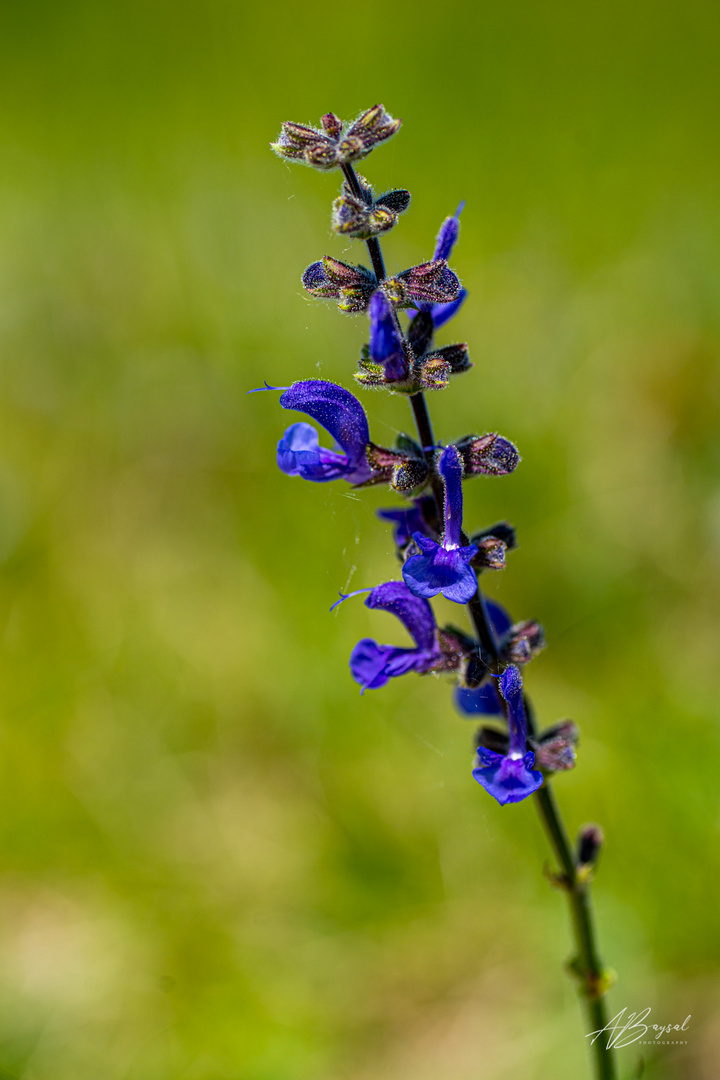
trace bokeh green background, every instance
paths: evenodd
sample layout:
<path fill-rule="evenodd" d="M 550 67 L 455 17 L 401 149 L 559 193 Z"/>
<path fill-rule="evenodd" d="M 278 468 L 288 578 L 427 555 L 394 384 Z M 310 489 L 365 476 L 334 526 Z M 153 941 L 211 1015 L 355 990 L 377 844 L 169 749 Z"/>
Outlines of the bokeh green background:
<path fill-rule="evenodd" d="M 274 466 L 274 443 L 288 421 L 271 394 L 246 397 L 247 388 L 319 375 L 347 384 L 366 326 L 302 295 L 299 272 L 324 252 L 352 258 L 349 246 L 330 234 L 328 210 L 337 179 L 280 163 L 267 149 L 284 119 L 315 122 L 329 108 L 348 118 L 379 100 L 405 125 L 363 168 L 376 184 L 409 186 L 414 205 L 384 246 L 392 270 L 427 258 L 440 220 L 467 198 L 455 264 L 472 296 L 451 329 L 470 344 L 475 369 L 430 402 L 440 438 L 498 429 L 518 443 L 525 460 L 511 479 L 474 481 L 466 492 L 466 520 L 476 528 L 506 516 L 517 525 L 522 545 L 487 589 L 519 618 L 542 618 L 551 646 L 527 672 L 542 721 L 573 716 L 583 731 L 579 767 L 555 785 L 571 829 L 598 819 L 608 837 L 595 892 L 604 957 L 620 972 L 610 1011 L 651 1009 L 654 1023 L 691 1021 L 685 1047 L 644 1048 L 648 1077 L 714 1079 L 720 1057 L 717 624 L 720 613 L 720 195 L 719 8 L 706 0 L 531 4 L 313 4 L 8 2 L 0 24 L 0 1077 L 18 1080 L 575 1080 L 586 1075 L 585 1023 L 561 964 L 571 951 L 564 901 L 542 875 L 547 848 L 531 804 L 499 809 L 470 779 L 472 727 L 453 713 L 447 682 L 409 677 L 360 699 L 346 660 L 359 636 L 402 641 L 397 622 L 354 601 L 327 615 L 339 588 L 368 586 L 397 573 L 387 534 L 373 514 L 388 496 L 284 478 Z M 405 400 L 367 397 L 379 442 L 410 425 Z M 627 1077 L 641 1050 L 622 1052 Z"/>

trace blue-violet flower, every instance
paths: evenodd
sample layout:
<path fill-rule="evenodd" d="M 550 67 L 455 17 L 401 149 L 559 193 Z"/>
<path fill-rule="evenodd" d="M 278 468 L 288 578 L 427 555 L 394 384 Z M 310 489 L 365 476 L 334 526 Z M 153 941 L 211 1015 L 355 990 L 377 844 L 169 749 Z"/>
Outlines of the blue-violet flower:
<path fill-rule="evenodd" d="M 465 205 L 464 200 L 458 207 L 454 215 L 445 219 L 437 236 L 433 261 L 440 259 L 449 260 L 450 256 L 459 236 L 459 216 Z M 447 303 L 422 303 L 418 305 L 419 310 L 429 312 L 432 317 L 434 328 L 438 329 L 452 318 L 462 305 L 467 295 L 467 290 L 462 287 L 456 298 Z M 408 313 L 411 319 L 415 316 L 416 312 L 412 311 Z"/>
<path fill-rule="evenodd" d="M 462 516 L 462 466 L 456 448 L 451 444 L 441 454 L 438 466 L 445 488 L 444 532 L 441 544 L 417 531 L 412 537 L 422 553 L 410 557 L 405 563 L 402 571 L 405 582 L 414 595 L 426 598 L 441 594 L 447 599 L 463 604 L 467 604 L 477 590 L 477 577 L 469 563 L 478 551 L 477 544 L 461 546 Z"/>
<path fill-rule="evenodd" d="M 369 353 L 371 362 L 383 365 L 385 382 L 396 382 L 406 380 L 409 374 L 409 364 L 405 349 L 404 341 L 399 329 L 396 316 L 384 293 L 378 289 L 372 297 L 369 306 L 370 328 Z"/>
<path fill-rule="evenodd" d="M 404 583 L 399 581 L 390 581 L 372 589 L 365 602 L 367 607 L 389 611 L 398 617 L 415 641 L 415 648 L 404 648 L 388 645 L 381 645 L 367 637 L 357 643 L 350 657 L 350 667 L 353 678 L 364 689 L 374 689 L 384 686 L 390 678 L 402 675 L 412 671 L 422 674 L 440 666 L 443 660 L 443 654 L 438 644 L 437 629 L 432 608 L 426 600 L 413 595 Z"/>
<path fill-rule="evenodd" d="M 343 387 L 327 381 L 311 379 L 294 383 L 279 399 L 282 407 L 304 412 L 318 422 L 335 440 L 340 450 L 329 450 L 320 446 L 317 431 L 309 423 L 297 422 L 287 429 L 278 444 L 277 459 L 279 468 L 288 475 L 298 475 L 307 480 L 324 482 L 340 478 L 354 484 L 364 484 L 373 473 L 366 457 L 369 440 L 368 422 L 364 409 L 356 397 Z"/>
<path fill-rule="evenodd" d="M 532 770 L 535 758 L 532 751 L 527 750 L 527 725 L 523 701 L 521 673 L 515 665 L 509 665 L 500 678 L 500 690 L 508 706 L 509 746 L 508 753 L 503 755 L 480 746 L 477 752 L 477 764 L 473 771 L 473 777 L 502 805 L 521 801 L 539 788 L 543 782 L 542 772 Z"/>

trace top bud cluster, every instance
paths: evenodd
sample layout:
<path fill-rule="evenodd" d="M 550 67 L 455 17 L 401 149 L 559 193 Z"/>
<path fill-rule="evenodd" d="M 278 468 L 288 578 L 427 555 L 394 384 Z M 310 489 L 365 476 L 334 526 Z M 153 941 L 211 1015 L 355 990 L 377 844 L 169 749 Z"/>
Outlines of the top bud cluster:
<path fill-rule="evenodd" d="M 395 613 L 413 638 L 413 648 L 381 645 L 372 639 L 358 641 L 350 658 L 350 671 L 363 690 L 380 688 L 391 678 L 408 673 L 450 673 L 458 684 L 455 699 L 461 713 L 492 716 L 502 728 L 482 728 L 473 776 L 501 804 L 520 801 L 539 788 L 548 773 L 573 766 L 575 733 L 573 724 L 558 725 L 537 739 L 528 739 L 520 669 L 545 645 L 542 629 L 535 621 L 514 623 L 502 608 L 484 600 L 477 580 L 484 571 L 504 569 L 506 552 L 515 546 L 515 531 L 506 521 L 468 535 L 463 528 L 463 481 L 474 476 L 501 476 L 512 472 L 521 460 L 512 442 L 497 433 L 464 435 L 447 445 L 435 443 L 423 393 L 446 388 L 451 378 L 472 368 L 466 343 L 434 347 L 434 336 L 459 310 L 467 294 L 448 262 L 458 238 L 462 205 L 442 223 L 431 260 L 389 276 L 386 272 L 378 237 L 392 228 L 410 203 L 410 193 L 403 189 L 377 194 L 352 165 L 397 132 L 401 125 L 378 104 L 349 124 L 328 112 L 318 128 L 287 122 L 272 147 L 280 157 L 326 171 L 337 168 L 343 172 L 343 186 L 332 207 L 332 226 L 338 234 L 365 241 L 372 269 L 326 256 L 307 267 L 301 281 L 311 296 L 336 301 L 342 312 L 368 315 L 369 333 L 354 376 L 361 387 L 381 388 L 408 396 L 416 421 L 417 439 L 402 433 L 391 448 L 372 442 L 366 412 L 356 396 L 337 383 L 313 378 L 281 388 L 280 406 L 303 412 L 328 432 L 335 444 L 332 450 L 321 446 L 316 427 L 303 421 L 290 425 L 278 443 L 277 460 L 282 472 L 318 483 L 341 479 L 357 488 L 382 484 L 408 499 L 403 507 L 379 511 L 379 517 L 392 523 L 402 577 L 365 590 L 367 606 Z M 437 625 L 429 600 L 438 595 L 468 607 L 474 633 Z M 400 312 L 407 312 L 407 325 L 401 325 Z"/>

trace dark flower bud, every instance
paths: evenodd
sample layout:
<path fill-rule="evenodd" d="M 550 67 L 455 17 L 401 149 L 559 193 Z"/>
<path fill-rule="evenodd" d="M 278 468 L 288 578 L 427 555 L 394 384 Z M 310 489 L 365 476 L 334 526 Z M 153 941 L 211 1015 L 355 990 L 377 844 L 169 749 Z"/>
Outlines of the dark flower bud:
<path fill-rule="evenodd" d="M 479 545 L 486 537 L 493 537 L 503 542 L 505 546 L 506 550 L 514 550 L 517 546 L 516 530 L 507 522 L 499 522 L 488 528 L 480 531 L 474 534 L 470 537 L 470 543 Z"/>
<path fill-rule="evenodd" d="M 336 198 L 333 204 L 331 223 L 333 230 L 342 235 L 347 235 L 360 239 L 367 239 L 390 230 L 396 223 L 398 217 L 385 207 L 369 207 L 354 195 L 341 195 Z"/>
<path fill-rule="evenodd" d="M 516 448 L 510 441 L 496 433 L 490 433 L 481 437 L 467 436 L 455 444 L 462 458 L 464 478 L 476 475 L 492 475 L 497 476 L 506 475 L 514 471 L 521 459 Z"/>
<path fill-rule="evenodd" d="M 302 285 L 312 295 L 321 299 L 336 299 L 340 309 L 348 313 L 357 313 L 365 311 L 377 286 L 376 278 L 365 266 L 353 266 L 327 256 L 307 267 L 302 276 Z"/>
<path fill-rule="evenodd" d="M 359 363 L 359 370 L 353 374 L 354 379 L 364 387 L 373 389 L 385 387 L 386 383 L 385 369 L 382 363 L 374 363 L 361 356 Z"/>
<path fill-rule="evenodd" d="M 367 239 L 388 231 L 396 224 L 398 215 L 406 209 L 410 202 L 410 193 L 404 190 L 389 191 L 375 199 L 371 185 L 359 174 L 357 180 L 360 191 L 359 195 L 345 182 L 340 196 L 334 200 L 331 223 L 333 229 L 342 235 L 348 235 L 360 239 Z"/>
<path fill-rule="evenodd" d="M 494 687 L 491 682 L 487 683 L 488 676 L 493 673 L 494 668 L 487 658 L 480 653 L 476 644 L 475 652 L 469 659 L 464 673 L 463 686 L 469 690 L 476 690 L 485 683 L 490 687 L 492 696 L 496 697 Z M 499 712 L 502 710 L 498 707 L 494 711 Z M 489 711 L 485 709 L 481 711 Z"/>
<path fill-rule="evenodd" d="M 438 630 L 438 642 L 444 658 L 443 666 L 437 670 L 450 671 L 456 671 L 460 668 L 465 657 L 476 648 L 475 643 L 463 632 L 452 626 L 447 626 Z"/>
<path fill-rule="evenodd" d="M 501 652 L 504 659 L 513 664 L 524 664 L 528 662 L 540 651 L 544 648 L 546 643 L 543 627 L 535 621 L 525 621 L 511 627 L 503 639 L 501 647 Z"/>
<path fill-rule="evenodd" d="M 469 358 L 468 353 L 467 345 L 463 343 L 446 346 L 425 355 L 425 360 L 429 357 L 438 357 L 448 364 L 451 374 L 457 374 L 462 373 L 471 369 L 473 365 Z M 417 317 L 413 322 L 417 321 Z"/>
<path fill-rule="evenodd" d="M 406 211 L 409 207 L 411 200 L 411 193 L 405 189 L 394 189 L 383 193 L 374 200 L 376 206 L 383 206 L 397 215 Z"/>
<path fill-rule="evenodd" d="M 576 758 L 576 746 L 580 735 L 577 726 L 574 722 L 567 720 L 558 723 L 541 733 L 538 739 L 532 743 L 536 754 L 536 764 L 543 772 L 550 773 L 570 770 L 574 767 Z"/>
<path fill-rule="evenodd" d="M 434 324 L 432 314 L 428 311 L 419 311 L 411 321 L 408 331 L 408 340 L 415 355 L 419 357 L 425 354 L 431 343 L 434 331 Z"/>
<path fill-rule="evenodd" d="M 393 119 L 385 110 L 383 105 L 379 104 L 367 110 L 355 121 L 351 124 L 344 137 L 338 144 L 338 159 L 341 164 L 348 163 L 366 155 L 379 143 L 386 140 L 396 133 L 401 125 L 401 121 Z"/>
<path fill-rule="evenodd" d="M 409 457 L 399 452 L 369 443 L 366 454 L 368 463 L 372 471 L 372 477 L 366 484 L 385 482 L 403 494 L 407 494 L 423 486 L 429 477 L 429 467 L 423 458 Z"/>
<path fill-rule="evenodd" d="M 506 562 L 505 556 L 506 548 L 503 541 L 493 536 L 486 536 L 479 543 L 475 542 L 479 552 L 470 560 L 472 567 L 479 570 L 486 569 L 499 570 L 505 568 Z"/>
<path fill-rule="evenodd" d="M 327 135 L 333 138 L 340 134 L 343 125 L 341 120 L 333 113 L 327 113 L 321 117 L 321 122 L 323 129 Z"/>
<path fill-rule="evenodd" d="M 456 300 L 460 293 L 460 282 L 456 274 L 451 270 L 443 258 L 418 265 L 384 281 L 382 287 L 391 303 L 396 307 L 402 308 L 422 303 L 445 303 Z"/>
<path fill-rule="evenodd" d="M 407 343 L 403 341 L 401 351 L 391 358 L 391 362 L 375 362 L 362 355 L 359 362 L 359 369 L 353 376 L 363 386 L 374 388 L 382 387 L 394 392 L 413 395 L 420 392 L 443 389 L 448 385 L 451 373 L 450 365 L 438 352 L 414 359 L 408 364 L 408 350 Z M 381 294 L 376 293 L 371 303 L 370 312 L 375 299 Z"/>
<path fill-rule="evenodd" d="M 420 390 L 433 390 L 446 388 L 449 382 L 451 372 L 450 365 L 438 354 L 428 354 L 423 357 L 414 361 L 412 368 L 412 375 Z"/>
<path fill-rule="evenodd" d="M 581 868 L 591 868 L 596 864 L 602 846 L 604 842 L 604 832 L 598 824 L 586 824 L 580 829 L 577 839 L 577 862 Z"/>
<path fill-rule="evenodd" d="M 343 123 L 331 112 L 321 118 L 322 130 L 290 122 L 283 123 L 277 142 L 271 144 L 272 149 L 282 158 L 310 165 L 321 170 L 326 170 L 342 166 L 367 155 L 377 144 L 393 135 L 399 129 L 400 121 L 389 116 L 382 105 L 376 105 L 364 113 L 343 132 Z"/>
<path fill-rule="evenodd" d="M 280 156 L 288 160 L 295 160 L 309 165 L 308 152 L 319 147 L 330 147 L 333 141 L 323 132 L 306 125 L 302 125 L 291 122 L 285 122 L 282 126 L 278 141 L 270 144 L 272 149 Z"/>
<path fill-rule="evenodd" d="M 390 485 L 401 494 L 408 494 L 422 487 L 428 479 L 430 470 L 425 460 L 408 458 L 394 468 Z"/>

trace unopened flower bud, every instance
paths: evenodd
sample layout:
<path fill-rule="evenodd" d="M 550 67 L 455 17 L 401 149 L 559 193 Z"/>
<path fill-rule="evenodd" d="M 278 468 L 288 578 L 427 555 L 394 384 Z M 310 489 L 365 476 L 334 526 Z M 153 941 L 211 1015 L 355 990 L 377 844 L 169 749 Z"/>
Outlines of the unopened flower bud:
<path fill-rule="evenodd" d="M 488 528 L 480 531 L 474 534 L 470 537 L 470 542 L 478 545 L 487 537 L 493 537 L 503 542 L 507 551 L 517 548 L 517 540 L 515 528 L 507 522 L 499 522 Z"/>
<path fill-rule="evenodd" d="M 342 122 L 334 113 L 327 113 L 321 117 L 321 123 L 325 133 L 332 138 L 335 138 L 339 134 L 342 129 Z"/>
<path fill-rule="evenodd" d="M 376 278 L 366 267 L 347 264 L 328 256 L 307 267 L 302 276 L 302 283 L 305 289 L 316 298 L 337 300 L 340 309 L 348 313 L 359 313 L 365 311 L 377 286 Z"/>
<path fill-rule="evenodd" d="M 271 144 L 272 149 L 282 158 L 313 166 L 323 171 L 342 166 L 365 156 L 380 142 L 392 136 L 399 129 L 400 121 L 392 119 L 382 105 L 377 105 L 362 114 L 357 120 L 348 125 L 343 125 L 339 118 L 330 112 L 321 117 L 322 130 L 291 122 L 283 122 L 277 142 Z"/>
<path fill-rule="evenodd" d="M 436 670 L 457 671 L 460 667 L 465 657 L 475 649 L 475 643 L 463 632 L 452 626 L 446 626 L 438 630 L 438 642 L 444 657 L 443 667 Z"/>
<path fill-rule="evenodd" d="M 580 829 L 577 840 L 577 861 L 580 867 L 585 867 L 589 868 L 595 865 L 598 859 L 601 848 L 604 842 L 604 832 L 598 824 L 586 824 Z"/>
<path fill-rule="evenodd" d="M 419 489 L 424 485 L 429 475 L 429 467 L 423 459 L 416 459 L 408 458 L 394 468 L 390 483 L 393 488 L 402 494 L 406 494 Z"/>
<path fill-rule="evenodd" d="M 538 768 L 547 773 L 566 771 L 574 768 L 576 759 L 576 746 L 579 736 L 579 732 L 575 723 L 568 720 L 559 723 L 544 731 L 534 743 Z"/>
<path fill-rule="evenodd" d="M 341 195 L 334 200 L 331 220 L 332 228 L 341 235 L 346 235 L 361 239 L 367 239 L 386 232 L 396 224 L 399 214 L 406 210 L 410 202 L 410 193 L 404 189 L 392 190 L 375 197 L 371 185 L 357 173 L 356 179 L 360 192 L 354 189 L 345 180 Z"/>
<path fill-rule="evenodd" d="M 506 562 L 505 556 L 506 548 L 502 540 L 492 536 L 487 536 L 477 543 L 478 551 L 471 561 L 471 565 L 476 569 L 485 569 L 500 570 L 505 568 Z"/>
<path fill-rule="evenodd" d="M 448 266 L 443 258 L 418 265 L 385 280 L 381 286 L 393 306 L 401 308 L 412 306 L 422 303 L 446 303 L 457 299 L 460 293 L 460 282 L 457 276 Z"/>
<path fill-rule="evenodd" d="M 469 690 L 477 690 L 485 682 L 491 700 L 498 701 L 493 681 L 487 682 L 489 675 L 494 669 L 489 659 L 480 654 L 477 650 L 469 658 L 464 673 L 463 688 Z M 498 712 L 502 711 L 498 705 L 493 711 Z M 492 711 L 487 709 L 471 711 Z"/>
<path fill-rule="evenodd" d="M 507 439 L 495 432 L 480 437 L 468 436 L 456 443 L 463 462 L 464 477 L 476 475 L 492 475 L 497 476 L 506 475 L 514 471 L 520 461 L 520 456 L 515 446 Z"/>
<path fill-rule="evenodd" d="M 415 360 L 412 369 L 413 376 L 420 390 L 434 390 L 446 388 L 449 382 L 451 371 L 449 364 L 438 354 L 428 354 L 420 359 Z"/>
<path fill-rule="evenodd" d="M 543 627 L 535 621 L 531 620 L 514 625 L 503 639 L 501 651 L 504 659 L 513 664 L 524 664 L 528 662 L 540 651 L 545 647 L 546 642 Z"/>
<path fill-rule="evenodd" d="M 428 478 L 430 470 L 423 457 L 415 458 L 369 442 L 366 452 L 367 461 L 372 471 L 372 476 L 365 486 L 384 482 L 403 494 L 409 494 L 424 485 Z"/>

